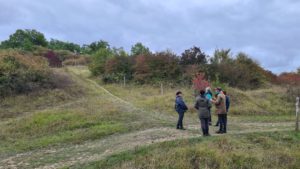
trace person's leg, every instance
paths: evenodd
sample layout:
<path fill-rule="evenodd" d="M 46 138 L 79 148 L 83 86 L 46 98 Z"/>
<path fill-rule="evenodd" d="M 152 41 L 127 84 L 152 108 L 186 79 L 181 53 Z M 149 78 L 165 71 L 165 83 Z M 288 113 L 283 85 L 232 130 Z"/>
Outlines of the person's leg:
<path fill-rule="evenodd" d="M 206 135 L 205 128 L 205 119 L 204 118 L 200 118 L 201 127 L 203 135 L 204 137 Z"/>
<path fill-rule="evenodd" d="M 227 131 L 227 114 L 224 114 L 224 128 L 223 129 L 225 130 L 223 130 L 225 134 Z"/>
<path fill-rule="evenodd" d="M 222 132 L 225 133 L 225 129 L 226 131 L 225 126 L 225 118 L 226 114 L 222 114 L 221 117 L 220 125 L 221 129 Z"/>
<path fill-rule="evenodd" d="M 181 113 L 178 112 L 178 116 L 177 129 L 180 129 L 181 125 L 181 121 L 182 121 L 181 117 Z"/>
<path fill-rule="evenodd" d="M 215 125 L 215 126 L 219 126 L 219 114 L 218 116 L 217 121 Z"/>
<path fill-rule="evenodd" d="M 183 125 L 184 113 L 182 113 L 181 122 L 181 129 L 184 129 Z"/>
<path fill-rule="evenodd" d="M 209 133 L 209 118 L 206 118 L 205 120 L 205 124 L 206 130 L 205 128 L 206 134 L 207 136 L 211 135 Z"/>
<path fill-rule="evenodd" d="M 222 131 L 222 115 L 220 114 L 218 114 L 218 121 L 219 127 L 219 131 Z"/>
<path fill-rule="evenodd" d="M 212 125 L 211 110 L 211 108 L 209 108 L 209 113 L 210 115 L 208 121 L 209 119 L 208 123 L 209 121 L 209 125 Z"/>

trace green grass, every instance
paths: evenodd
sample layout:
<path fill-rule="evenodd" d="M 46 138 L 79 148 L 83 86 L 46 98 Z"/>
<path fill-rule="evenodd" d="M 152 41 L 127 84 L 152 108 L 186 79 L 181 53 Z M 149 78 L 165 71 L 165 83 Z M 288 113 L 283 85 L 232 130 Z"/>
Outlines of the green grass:
<path fill-rule="evenodd" d="M 74 84 L 81 91 L 85 92 L 67 101 L 60 102 L 60 96 L 50 92 L 42 93 L 38 95 L 33 95 L 34 99 L 30 100 L 24 96 L 19 96 L 10 101 L 11 98 L 6 99 L 6 103 L 9 103 L 11 108 L 6 108 L 15 112 L 23 107 L 30 112 L 23 114 L 15 114 L 8 118 L 0 122 L 0 156 L 4 156 L 10 154 L 53 146 L 63 146 L 63 144 L 79 144 L 85 141 L 99 139 L 114 134 L 119 134 L 128 132 L 158 126 L 169 125 L 158 119 L 154 119 L 149 115 L 132 108 L 128 105 L 121 103 L 103 91 L 87 81 L 87 73 L 76 68 L 70 68 L 69 73 L 73 79 Z M 59 93 L 72 96 L 72 89 L 60 89 Z M 48 107 L 48 102 L 55 101 L 49 105 L 59 103 L 57 107 Z M 72 74 L 74 71 L 76 75 Z"/>
<path fill-rule="evenodd" d="M 103 168 L 110 169 L 108 168 L 120 169 L 124 168 L 163 169 L 203 168 L 241 169 L 248 168 L 290 168 L 292 169 L 299 168 L 300 164 L 300 152 L 298 151 L 300 148 L 300 134 L 293 132 L 271 132 L 269 133 L 256 133 L 241 135 L 233 135 L 221 137 L 199 138 L 183 140 L 178 140 L 170 142 L 166 142 L 144 147 L 110 156 L 103 160 L 89 163 L 89 164 L 73 166 L 69 168 L 81 168 L 90 169 Z"/>
<path fill-rule="evenodd" d="M 90 78 L 90 73 L 86 67 L 70 67 L 56 70 L 66 75 L 72 80 L 67 86 L 51 90 L 44 90 L 26 95 L 21 95 L 14 97 L 8 97 L 1 101 L 0 119 L 0 157 L 5 158 L 23 152 L 36 152 L 54 148 L 58 150 L 65 147 L 71 147 L 75 144 L 82 144 L 91 142 L 96 143 L 102 140 L 115 139 L 114 135 L 121 136 L 131 133 L 140 133 L 134 131 L 165 127 L 173 128 L 177 118 L 177 114 L 174 110 L 175 91 L 179 90 L 183 91 L 185 100 L 190 108 L 185 117 L 184 124 L 193 126 L 187 132 L 198 132 L 199 122 L 196 112 L 193 108 L 194 100 L 193 90 L 188 87 L 168 87 L 164 89 L 164 95 L 160 95 L 160 86 L 128 84 L 125 88 L 117 84 L 102 84 L 95 78 Z M 103 160 L 85 164 L 81 167 L 90 168 L 198 168 L 231 168 L 257 168 L 261 166 L 265 168 L 282 168 L 283 163 L 278 162 L 282 160 L 288 162 L 288 168 L 293 168 L 299 164 L 299 153 L 295 150 L 299 149 L 299 135 L 292 132 L 284 133 L 275 133 L 231 135 L 219 137 L 190 139 L 162 143 L 125 152 L 111 156 Z M 236 89 L 228 88 L 232 101 L 232 105 L 229 116 L 229 130 L 237 133 L 244 130 L 249 132 L 272 129 L 292 129 L 289 122 L 294 121 L 293 103 L 286 101 L 285 91 L 277 86 L 269 89 L 263 89 L 252 91 L 241 91 Z M 66 154 L 61 153 L 59 158 L 54 153 L 52 158 L 36 161 L 34 156 L 27 159 L 32 160 L 32 166 L 36 166 L 57 162 L 61 159 L 68 160 Z M 113 94 L 120 97 L 123 101 L 109 94 L 98 85 L 99 83 Z M 282 124 L 276 126 L 264 125 L 266 123 L 274 123 L 281 122 Z M 86 154 L 92 155 L 96 153 L 89 149 Z M 213 116 L 214 123 L 217 117 Z M 23 161 L 22 157 L 16 160 Z M 262 125 L 255 124 L 260 121 Z M 274 164 L 268 161 L 275 161 Z"/>
<path fill-rule="evenodd" d="M 228 92 L 231 99 L 231 106 L 229 111 L 229 115 L 233 117 L 242 121 L 259 121 L 263 122 L 288 121 L 294 121 L 294 104 L 286 99 L 285 89 L 275 86 L 268 89 L 262 89 L 250 91 L 243 91 L 236 89 L 232 88 L 228 88 Z M 114 94 L 133 103 L 136 106 L 144 108 L 148 110 L 166 113 L 170 114 L 174 114 L 174 106 L 175 92 L 179 90 L 183 91 L 184 95 L 184 99 L 190 109 L 187 113 L 191 113 L 192 114 L 197 113 L 193 107 L 194 101 L 194 97 L 192 88 L 182 87 L 172 88 L 168 88 L 164 89 L 164 95 L 160 95 L 160 87 L 158 86 L 142 85 L 144 86 L 129 84 L 125 87 L 117 84 L 102 84 L 104 87 Z M 211 112 L 215 111 L 214 106 Z"/>

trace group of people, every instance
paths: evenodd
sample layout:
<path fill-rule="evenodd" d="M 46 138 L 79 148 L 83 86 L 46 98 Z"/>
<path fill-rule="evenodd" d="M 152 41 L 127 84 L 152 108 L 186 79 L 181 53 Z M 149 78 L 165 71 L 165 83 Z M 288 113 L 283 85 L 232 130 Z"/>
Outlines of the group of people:
<path fill-rule="evenodd" d="M 203 136 L 210 136 L 209 131 L 209 126 L 212 125 L 211 115 L 212 116 L 211 110 L 213 104 L 216 106 L 216 112 L 215 112 L 218 117 L 218 122 L 217 120 L 216 126 L 219 126 L 219 130 L 215 133 L 220 134 L 222 134 L 227 132 L 227 115 L 230 105 L 230 99 L 227 95 L 225 90 L 224 92 L 220 87 L 216 88 L 215 89 L 215 93 L 214 97 L 211 90 L 208 86 L 205 90 L 201 90 L 196 96 L 194 108 L 197 109 L 202 131 L 203 132 Z M 183 122 L 184 114 L 188 109 L 188 108 L 183 100 L 183 94 L 180 90 L 176 94 L 175 105 L 175 109 L 177 112 L 179 116 L 177 124 L 177 129 L 186 130 L 183 126 Z"/>

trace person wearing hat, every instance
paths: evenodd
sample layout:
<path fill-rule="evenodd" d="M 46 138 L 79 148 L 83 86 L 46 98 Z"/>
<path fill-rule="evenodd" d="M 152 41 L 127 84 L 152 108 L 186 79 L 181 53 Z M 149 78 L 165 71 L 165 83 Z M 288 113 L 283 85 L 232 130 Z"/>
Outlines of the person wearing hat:
<path fill-rule="evenodd" d="M 183 122 L 184 114 L 188 109 L 188 108 L 183 100 L 182 96 L 182 92 L 180 91 L 179 91 L 177 92 L 176 93 L 175 106 L 175 110 L 176 110 L 179 116 L 178 119 L 177 125 L 177 129 L 185 130 L 183 126 Z"/>
<path fill-rule="evenodd" d="M 209 110 L 211 106 L 211 102 L 207 99 L 205 95 L 205 91 L 203 90 L 201 90 L 200 93 L 200 95 L 196 97 L 196 102 L 194 107 L 198 110 L 199 119 L 201 123 L 202 133 L 203 131 L 203 136 L 210 136 L 209 131 L 209 124 L 210 112 Z"/>
<path fill-rule="evenodd" d="M 220 134 L 228 132 L 227 131 L 227 120 L 226 103 L 226 98 L 220 87 L 216 88 L 215 87 L 215 91 L 217 96 L 216 100 L 211 100 L 212 103 L 216 105 L 216 113 L 218 116 L 219 125 L 220 125 L 219 129 L 216 133 Z"/>

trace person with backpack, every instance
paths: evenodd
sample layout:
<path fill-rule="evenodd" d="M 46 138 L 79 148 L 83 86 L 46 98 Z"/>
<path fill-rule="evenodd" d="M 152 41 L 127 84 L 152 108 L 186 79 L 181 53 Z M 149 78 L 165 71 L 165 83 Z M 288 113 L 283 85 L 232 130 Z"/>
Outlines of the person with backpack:
<path fill-rule="evenodd" d="M 227 111 L 226 116 L 226 120 L 227 118 L 227 117 L 230 105 L 230 97 L 228 96 L 226 91 L 223 91 L 224 94 L 226 98 L 226 113 Z M 218 120 L 215 126 L 219 126 L 219 122 Z"/>
<path fill-rule="evenodd" d="M 226 91 L 223 91 L 224 94 L 226 98 L 226 109 L 227 115 L 230 107 L 230 97 L 228 96 Z"/>
<path fill-rule="evenodd" d="M 182 94 L 183 95 L 181 91 L 179 91 L 177 92 L 176 93 L 175 105 L 175 109 L 177 112 L 179 117 L 178 118 L 177 127 L 175 128 L 179 129 L 184 130 L 186 129 L 183 127 L 183 122 L 184 114 L 188 109 L 188 108 L 183 100 Z"/>
<path fill-rule="evenodd" d="M 215 132 L 218 134 L 222 134 L 227 132 L 227 120 L 226 103 L 226 98 L 223 92 L 222 93 L 222 89 L 218 87 L 215 90 L 217 97 L 215 100 L 213 99 L 210 101 L 216 105 L 216 113 L 218 116 L 219 125 L 220 125 L 219 131 Z"/>
<path fill-rule="evenodd" d="M 209 110 L 211 107 L 211 105 L 210 100 L 207 99 L 205 95 L 205 91 L 203 90 L 201 90 L 200 93 L 200 95 L 196 97 L 196 102 L 194 107 L 198 110 L 198 114 L 201 125 L 202 131 L 203 132 L 203 136 L 210 136 L 209 131 L 209 118 L 211 117 L 210 114 Z"/>
<path fill-rule="evenodd" d="M 208 98 L 209 102 L 212 98 L 212 94 L 211 89 L 210 87 L 206 87 L 205 92 L 205 96 L 207 100 Z M 209 115 L 210 113 L 209 120 L 209 125 L 212 125 L 211 108 L 210 106 L 209 108 Z"/>

